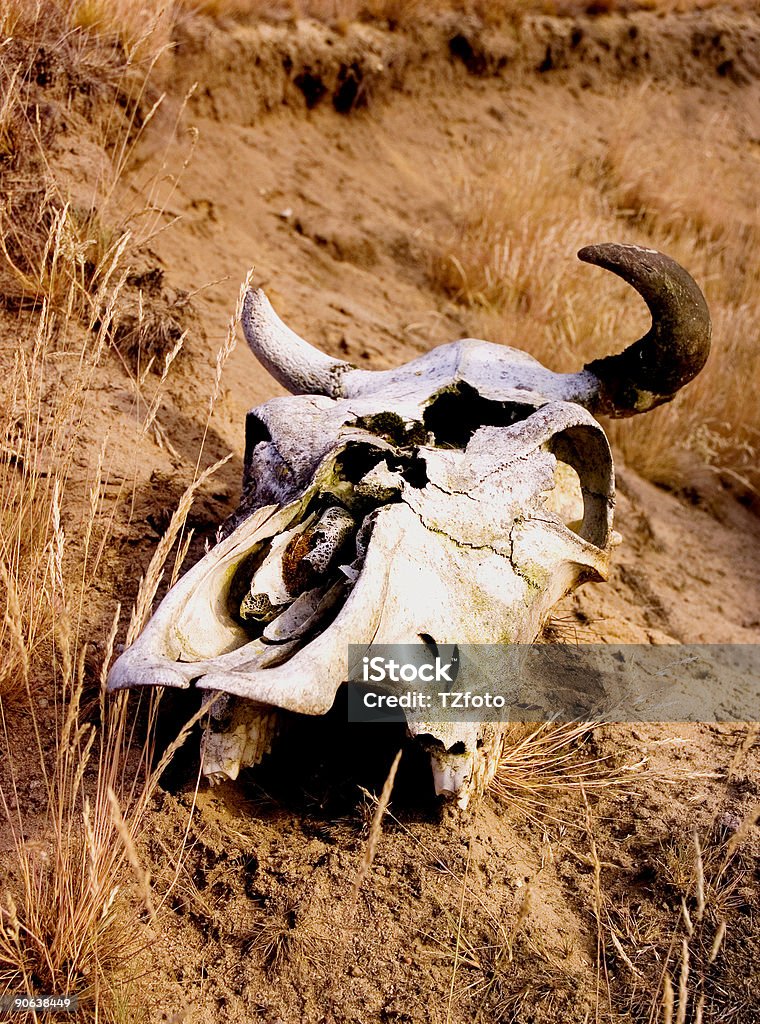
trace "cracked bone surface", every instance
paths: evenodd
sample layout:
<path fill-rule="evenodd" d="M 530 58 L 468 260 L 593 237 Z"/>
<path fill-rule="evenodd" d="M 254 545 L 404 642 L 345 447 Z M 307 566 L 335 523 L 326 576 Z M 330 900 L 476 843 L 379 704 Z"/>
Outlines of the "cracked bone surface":
<path fill-rule="evenodd" d="M 241 506 L 222 531 L 223 537 L 169 592 L 136 642 L 119 657 L 109 675 L 109 688 L 164 684 L 225 694 L 222 711 L 212 711 L 203 744 L 203 771 L 213 781 L 236 777 L 241 767 L 257 764 L 272 747 L 281 713 L 325 715 L 347 675 L 348 645 L 426 643 L 434 645 L 532 643 L 556 601 L 582 582 L 606 578 L 613 537 L 614 476 L 609 444 L 593 413 L 628 415 L 667 400 L 702 367 L 709 347 L 709 319 L 698 287 L 674 261 L 648 250 L 612 245 L 583 250 L 583 258 L 618 273 L 642 293 L 657 318 L 651 332 L 620 355 L 601 360 L 574 374 L 555 374 L 522 351 L 469 338 L 438 347 L 394 371 L 365 371 L 323 355 L 283 325 L 261 292 L 249 292 L 244 306 L 243 329 L 254 353 L 294 395 L 268 401 L 247 416 L 245 465 Z M 426 721 L 409 716 L 409 732 L 429 755 L 436 792 L 464 807 L 486 787 L 497 767 L 504 727 L 492 722 Z M 648 360 L 663 366 L 661 387 Z"/>

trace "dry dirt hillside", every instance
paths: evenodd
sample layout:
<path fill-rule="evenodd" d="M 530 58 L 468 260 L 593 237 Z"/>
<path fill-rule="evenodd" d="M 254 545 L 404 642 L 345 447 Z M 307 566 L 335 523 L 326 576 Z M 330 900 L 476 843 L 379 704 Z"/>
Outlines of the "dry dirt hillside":
<path fill-rule="evenodd" d="M 708 371 L 667 410 L 611 428 L 617 459 L 619 545 L 610 582 L 586 587 L 558 607 L 546 640 L 756 644 L 760 639 L 760 529 L 756 443 L 760 290 L 756 256 L 760 145 L 760 15 L 749 6 L 687 12 L 533 16 L 493 24 L 452 12 L 416 23 L 216 20 L 184 13 L 146 82 L 96 60 L 86 46 L 29 47 L 29 146 L 45 140 L 44 180 L 49 244 L 34 251 L 23 211 L 36 194 L 13 152 L 24 132 L 0 134 L 5 189 L 2 357 L 8 413 L 3 455 L 3 569 L 8 657 L 2 680 L 2 912 L 0 979 L 9 991 L 80 991 L 82 1020 L 319 1024 L 506 1022 L 760 1022 L 757 728 L 743 724 L 609 725 L 571 734 L 514 735 L 498 784 L 472 813 L 442 822 L 423 758 L 406 747 L 380 837 L 370 821 L 402 734 L 346 724 L 341 705 L 324 720 L 294 720 L 265 764 L 214 790 L 198 779 L 198 725 L 159 776 L 149 770 L 198 705 L 168 694 L 157 709 L 133 698 L 116 714 L 99 692 L 104 664 L 126 639 L 132 602 L 138 623 L 183 560 L 196 561 L 239 499 L 245 411 L 281 391 L 227 326 L 249 267 L 288 324 L 328 352 L 372 369 L 393 366 L 457 336 L 478 336 L 527 348 L 555 370 L 571 370 L 636 338 L 647 321 L 633 292 L 574 258 L 579 246 L 605 240 L 639 241 L 673 253 L 701 280 L 715 317 L 714 352 Z M 181 498 L 200 472 L 233 454 L 197 486 L 189 513 Z M 357 894 L 354 884 L 363 859 L 371 865 Z"/>

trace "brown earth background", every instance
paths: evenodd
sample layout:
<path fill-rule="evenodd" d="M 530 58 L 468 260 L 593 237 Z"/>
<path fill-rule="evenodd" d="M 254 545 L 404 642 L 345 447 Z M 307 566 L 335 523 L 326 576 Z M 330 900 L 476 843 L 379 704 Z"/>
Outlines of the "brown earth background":
<path fill-rule="evenodd" d="M 545 639 L 643 643 L 757 643 L 760 635 L 757 439 L 758 335 L 757 206 L 760 183 L 760 14 L 752 6 L 620 11 L 601 4 L 593 14 L 519 14 L 502 19 L 442 9 L 412 21 L 178 16 L 161 53 L 131 52 L 138 75 L 106 32 L 88 43 L 30 20 L 11 30 L 0 54 L 8 97 L 14 59 L 23 70 L 27 120 L 2 132 L 4 256 L 0 321 L 9 429 L 3 448 L 7 660 L 2 682 L 3 904 L 0 978 L 10 991 L 61 984 L 82 994 L 81 1020 L 336 1024 L 346 1022 L 760 1022 L 757 730 L 745 724 L 599 725 L 567 745 L 568 763 L 505 766 L 500 785 L 466 816 L 441 822 L 424 760 L 406 749 L 380 837 L 370 831 L 373 808 L 402 737 L 346 724 L 340 706 L 323 721 L 292 721 L 267 763 L 212 791 L 199 779 L 197 726 L 134 817 L 129 779 L 145 777 L 143 733 L 159 751 L 198 707 L 167 695 L 154 728 L 144 699 L 125 712 L 136 731 L 118 772 L 107 775 L 106 715 L 97 694 L 116 602 L 123 607 L 114 644 L 124 644 L 130 607 L 183 494 L 203 469 L 233 454 L 197 491 L 178 544 L 193 563 L 238 501 L 246 410 L 282 391 L 226 330 L 249 266 L 287 323 L 325 351 L 370 369 L 397 365 L 444 341 L 475 335 L 527 348 L 553 369 L 570 371 L 637 338 L 646 319 L 631 291 L 574 259 L 579 246 L 609 239 L 654 244 L 680 259 L 700 280 L 716 315 L 711 368 L 666 410 L 614 428 L 621 543 L 608 584 L 587 586 L 557 608 Z M 106 908 L 79 945 L 59 933 L 77 928 L 54 879 L 81 872 L 77 900 Z M 75 286 L 33 239 L 65 209 Z M 93 268 L 75 246 L 96 224 L 103 263 Z M 12 533 L 11 499 L 46 512 Z M 120 288 L 113 318 L 103 329 L 111 257 Z M 122 804 L 122 821 L 104 796 L 106 775 Z M 358 895 L 353 884 L 369 850 L 370 868 Z"/>

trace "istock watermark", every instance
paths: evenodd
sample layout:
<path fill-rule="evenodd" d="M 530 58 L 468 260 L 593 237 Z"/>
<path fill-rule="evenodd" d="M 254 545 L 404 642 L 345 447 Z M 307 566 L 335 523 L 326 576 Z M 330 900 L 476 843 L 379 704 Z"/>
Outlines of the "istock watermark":
<path fill-rule="evenodd" d="M 500 645 L 441 645 L 421 644 L 352 646 L 348 650 L 348 714 L 351 721 L 499 721 L 594 720 L 679 722 L 760 721 L 760 645 L 566 645 L 562 644 Z"/>
<path fill-rule="evenodd" d="M 440 657 L 436 656 L 433 663 L 416 664 L 412 662 L 397 662 L 393 658 L 387 659 L 379 655 L 371 658 L 365 655 L 362 660 L 362 682 L 371 682 L 376 683 L 388 681 L 393 682 L 441 682 L 454 683 L 451 673 L 453 668 L 453 661 L 444 663 Z"/>

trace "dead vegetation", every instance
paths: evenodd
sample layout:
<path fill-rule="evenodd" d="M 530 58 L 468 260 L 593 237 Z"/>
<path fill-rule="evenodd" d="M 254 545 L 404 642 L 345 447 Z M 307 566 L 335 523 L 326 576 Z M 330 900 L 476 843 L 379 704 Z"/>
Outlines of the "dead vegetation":
<path fill-rule="evenodd" d="M 430 957 L 451 964 L 451 997 L 447 1019 L 451 1019 L 453 1002 L 473 1018 L 514 1024 L 594 1019 L 635 1024 L 757 1020 L 756 975 L 736 972 L 742 945 L 753 951 L 758 941 L 752 923 L 758 910 L 758 894 L 753 882 L 754 860 L 746 845 L 759 809 L 751 809 L 742 821 L 726 814 L 705 833 L 679 834 L 666 842 L 641 846 L 641 863 L 633 876 L 620 864 L 621 847 L 600 838 L 599 820 L 591 805 L 594 780 L 620 794 L 646 769 L 639 763 L 630 777 L 578 752 L 569 727 L 544 727 L 535 746 L 539 768 L 527 763 L 523 773 L 514 771 L 523 749 L 520 741 L 509 741 L 495 793 L 500 801 L 524 814 L 526 788 L 532 791 L 529 820 L 533 831 L 546 830 L 540 866 L 508 903 L 483 899 L 469 878 L 469 860 L 460 879 L 459 914 L 444 905 L 441 927 L 425 935 Z M 553 869 L 567 857 L 586 867 L 587 877 L 581 896 L 590 933 L 596 932 L 595 982 L 578 965 L 577 937 L 565 934 L 543 902 Z M 504 771 L 517 784 L 504 788 Z M 593 782 L 587 795 L 582 776 Z M 529 733 L 527 750 L 538 737 Z M 574 812 L 566 801 L 574 793 Z"/>
<path fill-rule="evenodd" d="M 98 15 L 94 5 L 41 2 L 2 5 L 0 19 L 6 37 L 0 52 L 2 84 L 0 182 L 0 285 L 4 330 L 15 342 L 3 349 L 0 478 L 0 572 L 7 607 L 1 626 L 0 712 L 4 749 L 0 799 L 8 840 L 0 915 L 0 985 L 5 992 L 79 992 L 80 1020 L 118 1020 L 146 963 L 142 956 L 154 939 L 150 876 L 137 850 L 145 813 L 167 761 L 189 733 L 183 729 L 158 762 L 154 755 L 154 726 L 158 700 L 106 699 L 104 686 L 119 621 L 119 609 L 111 607 L 112 626 L 92 621 L 91 597 L 102 585 L 104 552 L 129 494 L 128 480 L 113 480 L 108 442 L 94 452 L 87 429 L 104 375 L 117 359 L 128 321 L 122 314 L 130 299 L 141 307 L 132 334 L 151 316 L 154 328 L 126 344 L 143 374 L 127 378 L 143 414 L 135 437 L 155 430 L 167 374 L 186 337 L 177 326 L 162 338 L 167 318 L 143 309 L 129 282 L 129 259 L 144 239 L 117 208 L 116 189 L 134 143 L 158 106 L 147 84 L 163 44 L 143 12 L 128 4 L 137 24 L 119 21 L 119 35 L 95 35 L 81 28 Z M 177 509 L 137 595 L 131 626 L 133 635 L 144 621 L 176 541 L 175 575 L 188 548 L 183 528 L 196 491 L 209 477 L 199 471 Z M 98 177 L 79 182 L 65 142 L 72 136 L 97 153 Z M 145 382 L 153 357 L 159 357 L 163 371 L 157 381 Z M 135 715 L 143 720 L 139 738 L 134 734 Z"/>
<path fill-rule="evenodd" d="M 536 726 L 512 725 L 507 733 L 498 769 L 491 788 L 495 795 L 512 809 L 519 810 L 525 817 L 539 825 L 557 795 L 592 792 L 610 788 L 621 792 L 635 786 L 637 776 L 646 769 L 646 757 L 628 761 L 608 756 L 599 757 L 582 748 L 593 736 L 595 724 L 571 722 L 559 724 L 543 723 Z"/>
<path fill-rule="evenodd" d="M 756 1021 L 757 1008 L 752 974 L 739 976 L 736 970 L 739 948 L 756 944 L 752 920 L 757 911 L 756 893 L 752 884 L 752 859 L 743 846 L 752 812 L 744 822 L 716 822 L 708 834 L 679 835 L 647 857 L 643 898 L 634 899 L 629 892 L 623 896 L 619 882 L 607 888 L 600 883 L 598 899 L 600 936 L 604 942 L 604 977 L 610 998 L 635 1021 L 650 1021 L 655 1013 L 666 1024 L 681 1021 Z"/>
<path fill-rule="evenodd" d="M 8 600 L 2 635 L 4 654 L 0 705 L 5 763 L 0 785 L 0 804 L 9 829 L 11 862 L 0 920 L 0 982 L 6 992 L 79 992 L 82 1018 L 113 1020 L 123 994 L 144 970 L 141 955 L 154 938 L 150 872 L 142 863 L 138 848 L 146 814 L 161 775 L 202 714 L 187 722 L 158 758 L 154 749 L 156 716 L 161 694 L 133 699 L 127 693 L 106 699 L 105 680 L 121 615 L 117 605 L 108 638 L 94 650 L 88 605 L 123 490 L 107 495 L 106 452 L 102 450 L 89 478 L 85 522 L 71 521 L 78 488 L 74 466 L 96 372 L 105 359 L 120 292 L 116 284 L 107 299 L 97 331 L 83 330 L 76 318 L 63 324 L 82 346 L 73 350 L 77 369 L 49 390 L 45 364 L 61 354 L 60 345 L 50 347 L 62 324 L 44 301 L 31 349 L 18 352 L 11 378 L 10 423 L 5 424 L 13 455 L 1 465 L 3 524 L 0 569 Z M 189 546 L 185 525 L 195 495 L 217 468 L 215 464 L 196 476 L 179 503 L 138 589 L 126 639 L 135 638 L 146 621 L 169 559 L 174 554 L 171 578 L 176 578 Z M 20 752 L 38 762 L 39 774 L 30 784 L 41 787 L 41 803 L 30 842 L 29 779 L 17 759 Z M 170 359 L 139 429 L 147 431 L 155 420 Z M 234 329 L 220 355 L 220 369 L 231 348 Z M 36 418 L 18 420 L 19 408 Z M 55 730 L 46 728 L 52 710 Z"/>
<path fill-rule="evenodd" d="M 591 132 L 579 123 L 569 126 L 560 136 L 540 137 L 531 151 L 496 146 L 475 173 L 464 165 L 452 193 L 454 213 L 431 248 L 431 276 L 437 287 L 473 312 L 473 334 L 523 346 L 552 369 L 569 372 L 605 351 L 618 351 L 647 324 L 618 281 L 567 259 L 590 238 L 614 238 L 662 249 L 684 264 L 704 289 L 713 319 L 713 350 L 707 369 L 667 407 L 609 428 L 624 460 L 651 479 L 666 486 L 687 487 L 702 465 L 753 502 L 760 494 L 757 460 L 760 420 L 754 394 L 760 384 L 760 351 L 751 341 L 759 332 L 760 280 L 752 253 L 758 246 L 757 201 L 750 188 L 743 140 L 750 127 L 700 121 L 688 99 L 676 105 L 644 83 L 640 88 L 623 88 L 609 112 L 614 121 L 595 123 Z"/>

